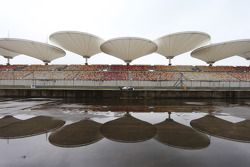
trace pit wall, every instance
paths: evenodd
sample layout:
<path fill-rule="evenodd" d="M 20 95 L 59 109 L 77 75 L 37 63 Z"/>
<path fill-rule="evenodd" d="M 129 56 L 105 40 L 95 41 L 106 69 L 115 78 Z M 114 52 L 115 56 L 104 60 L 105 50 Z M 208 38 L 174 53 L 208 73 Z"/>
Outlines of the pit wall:
<path fill-rule="evenodd" d="M 0 97 L 6 97 L 39 98 L 83 98 L 96 99 L 105 98 L 136 99 L 172 99 L 176 98 L 203 99 L 233 99 L 250 98 L 250 90 L 223 90 L 219 91 L 219 90 L 215 91 L 207 90 L 187 90 L 189 91 L 183 90 L 139 90 L 131 91 L 109 90 L 67 90 L 59 89 L 61 90 L 49 89 L 0 89 Z"/>
<path fill-rule="evenodd" d="M 45 80 L 0 80 L 0 87 L 2 86 L 21 87 L 25 88 L 44 87 L 49 87 L 53 88 L 62 87 L 70 87 L 74 88 L 81 87 L 91 87 L 89 86 L 96 87 L 118 87 L 123 86 L 144 87 L 154 87 L 161 88 L 172 87 L 172 88 L 184 86 L 188 88 L 243 88 L 250 88 L 250 81 L 208 81 L 186 80 L 181 81 L 183 82 L 177 80 L 159 81 L 139 81 L 135 80 L 127 81 L 122 80 L 104 81 L 100 81 L 78 80 L 51 80 L 47 79 L 47 80 L 43 79 Z"/>

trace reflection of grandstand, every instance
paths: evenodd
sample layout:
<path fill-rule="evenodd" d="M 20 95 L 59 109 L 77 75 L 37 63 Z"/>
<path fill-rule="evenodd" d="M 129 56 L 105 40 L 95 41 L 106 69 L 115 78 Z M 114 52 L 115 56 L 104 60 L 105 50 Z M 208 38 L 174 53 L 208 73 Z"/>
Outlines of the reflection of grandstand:
<path fill-rule="evenodd" d="M 217 87 L 228 87 L 229 82 L 234 87 L 249 87 L 250 75 L 250 67 L 215 66 L 214 67 L 202 66 L 163 66 L 131 65 L 129 66 L 123 65 L 53 65 L 11 65 L 0 65 L 0 81 L 1 85 L 14 85 L 18 83 L 19 86 L 26 86 L 37 81 L 43 81 L 43 86 L 52 86 L 51 83 L 47 85 L 46 81 L 54 81 L 53 86 L 56 86 L 56 83 L 60 83 L 60 86 L 91 86 L 86 83 L 89 82 L 99 82 L 91 85 L 106 86 L 120 86 L 125 85 L 128 80 L 132 85 L 140 87 L 174 87 L 176 82 L 181 80 L 183 82 L 182 86 L 194 87 Z M 75 82 L 73 85 L 66 82 L 70 82 L 71 81 Z M 198 83 L 203 82 L 203 85 Z M 75 85 L 78 82 L 82 82 Z"/>

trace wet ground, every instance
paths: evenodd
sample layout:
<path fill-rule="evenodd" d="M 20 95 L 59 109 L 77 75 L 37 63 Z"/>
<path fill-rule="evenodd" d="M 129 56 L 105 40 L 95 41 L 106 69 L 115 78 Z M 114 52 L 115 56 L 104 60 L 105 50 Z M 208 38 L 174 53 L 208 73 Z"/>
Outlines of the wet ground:
<path fill-rule="evenodd" d="M 29 167 L 33 166 L 68 167 L 88 166 L 89 167 L 106 167 L 129 166 L 133 167 L 162 166 L 195 166 L 246 167 L 250 165 L 250 100 L 227 101 L 211 100 L 159 100 L 155 101 L 133 100 L 117 100 L 119 99 L 98 101 L 78 99 L 77 100 L 53 99 L 13 99 L 1 98 L 0 103 L 0 167 Z"/>

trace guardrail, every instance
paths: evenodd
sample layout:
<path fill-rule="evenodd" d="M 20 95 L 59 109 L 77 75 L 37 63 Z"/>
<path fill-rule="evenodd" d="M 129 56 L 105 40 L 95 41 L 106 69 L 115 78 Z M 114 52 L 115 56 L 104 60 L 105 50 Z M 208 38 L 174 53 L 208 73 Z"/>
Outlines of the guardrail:
<path fill-rule="evenodd" d="M 164 88 L 168 87 L 169 88 L 184 88 L 182 87 L 189 88 L 250 88 L 250 81 L 207 81 L 187 80 L 181 81 L 177 80 L 159 81 L 149 81 L 127 80 L 120 80 L 102 81 L 80 80 L 51 80 L 47 79 L 45 80 L 31 79 L 28 79 L 24 80 L 0 80 L 0 86 L 11 86 L 15 87 L 21 86 L 33 88 L 42 87 L 75 87 L 85 87 L 83 86 L 92 87 L 118 87 L 122 86 L 143 87 L 147 87 Z"/>

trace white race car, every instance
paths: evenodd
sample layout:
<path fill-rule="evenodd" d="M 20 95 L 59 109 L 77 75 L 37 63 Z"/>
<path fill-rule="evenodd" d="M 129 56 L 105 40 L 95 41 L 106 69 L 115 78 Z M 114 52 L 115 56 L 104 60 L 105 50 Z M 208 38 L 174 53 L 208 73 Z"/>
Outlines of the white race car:
<path fill-rule="evenodd" d="M 121 86 L 123 87 L 119 87 L 122 92 L 123 90 L 126 91 L 134 91 L 136 89 L 134 87 L 126 86 Z"/>

